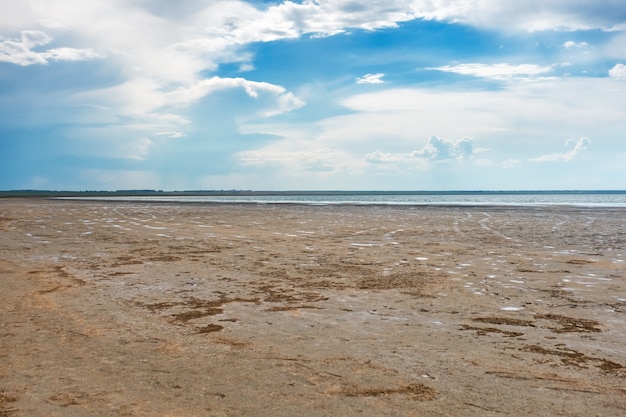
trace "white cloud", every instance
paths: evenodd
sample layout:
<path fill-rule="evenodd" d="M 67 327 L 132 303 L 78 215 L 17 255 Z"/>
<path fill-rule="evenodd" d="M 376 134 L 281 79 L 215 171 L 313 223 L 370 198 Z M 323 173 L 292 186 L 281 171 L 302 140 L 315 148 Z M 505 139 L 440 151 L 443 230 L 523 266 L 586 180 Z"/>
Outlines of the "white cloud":
<path fill-rule="evenodd" d="M 385 82 L 381 79 L 385 76 L 383 75 L 385 74 L 381 73 L 372 74 L 369 73 L 357 78 L 356 81 L 357 84 L 382 84 Z"/>
<path fill-rule="evenodd" d="M 470 138 L 463 138 L 454 142 L 452 151 L 456 158 L 468 158 L 474 154 L 475 152 L 473 144 L 473 140 Z"/>
<path fill-rule="evenodd" d="M 512 65 L 504 63 L 494 64 L 469 63 L 465 64 L 452 65 L 429 68 L 428 69 L 454 73 L 501 80 L 506 80 L 522 76 L 534 76 L 544 74 L 552 71 L 552 67 L 546 66 L 540 66 L 533 64 L 528 64 Z"/>
<path fill-rule="evenodd" d="M 149 152 L 150 148 L 153 144 L 152 140 L 146 137 L 142 137 L 137 139 L 133 141 L 129 141 L 125 146 L 123 152 L 126 158 L 137 160 L 144 160 L 147 156 Z"/>
<path fill-rule="evenodd" d="M 45 28 L 50 29 L 68 29 L 67 26 L 66 26 L 59 22 L 53 20 L 45 19 L 39 19 L 37 23 Z"/>
<path fill-rule="evenodd" d="M 259 94 L 266 93 L 275 98 L 273 102 L 266 107 L 262 109 L 260 113 L 263 117 L 267 117 L 292 111 L 305 105 L 305 102 L 281 86 L 269 83 L 251 81 L 244 78 L 223 78 L 215 76 L 208 79 L 202 80 L 192 86 L 184 88 L 182 87 L 165 94 L 162 103 L 169 105 L 184 104 L 189 104 L 207 95 L 220 90 L 236 88 L 242 88 L 251 98 L 255 99 L 259 98 Z"/>
<path fill-rule="evenodd" d="M 304 106 L 306 103 L 302 100 L 290 92 L 286 92 L 278 95 L 276 102 L 276 106 L 269 108 L 263 112 L 263 115 L 267 117 L 289 112 Z"/>
<path fill-rule="evenodd" d="M 361 169 L 362 162 L 357 158 L 344 150 L 326 146 L 313 142 L 286 138 L 285 140 L 259 149 L 240 152 L 238 155 L 241 165 L 261 167 L 270 166 L 286 173 L 285 178 L 296 176 L 306 176 L 312 173 L 324 177 L 342 172 L 353 172 Z"/>
<path fill-rule="evenodd" d="M 585 150 L 591 142 L 588 138 L 582 137 L 577 140 L 569 139 L 565 144 L 566 147 L 573 147 L 569 151 L 562 153 L 555 153 L 543 155 L 539 157 L 529 159 L 530 162 L 568 162 L 572 160 Z"/>
<path fill-rule="evenodd" d="M 570 41 L 566 41 L 563 45 L 563 47 L 567 49 L 576 48 L 588 48 L 590 45 L 586 42 L 580 42 Z"/>
<path fill-rule="evenodd" d="M 505 168 L 513 168 L 518 167 L 522 165 L 522 161 L 521 161 L 517 159 L 505 159 L 501 164 L 502 167 Z"/>
<path fill-rule="evenodd" d="M 71 99 L 72 104 L 76 106 L 97 105 L 100 110 L 92 113 L 93 117 L 99 117 L 99 123 L 109 123 L 112 129 L 118 129 L 119 116 L 123 116 L 127 127 L 132 130 L 140 130 L 142 135 L 153 136 L 163 132 L 182 132 L 189 127 L 190 120 L 182 114 L 186 107 L 215 92 L 233 89 L 242 89 L 251 99 L 254 108 L 238 115 L 242 120 L 258 117 L 267 117 L 288 112 L 306 105 L 303 101 L 281 86 L 269 83 L 251 81 L 244 78 L 224 78 L 215 76 L 207 79 L 199 80 L 194 85 L 183 86 L 169 90 L 157 82 L 146 78 L 137 77 L 117 86 L 76 94 Z"/>
<path fill-rule="evenodd" d="M 623 33 L 613 35 L 606 43 L 601 46 L 601 51 L 604 56 L 621 60 L 626 60 L 626 31 L 622 32 Z"/>
<path fill-rule="evenodd" d="M 159 132 L 154 134 L 154 136 L 164 136 L 170 138 L 181 138 L 186 136 L 183 132 L 177 131 L 166 131 L 162 132 Z"/>
<path fill-rule="evenodd" d="M 50 60 L 61 61 L 78 61 L 89 60 L 97 58 L 101 58 L 104 56 L 95 52 L 91 49 L 80 49 L 64 47 L 62 48 L 56 48 L 50 49 L 44 52 L 43 55 L 46 59 Z"/>
<path fill-rule="evenodd" d="M 257 98 L 260 92 L 268 92 L 278 96 L 285 94 L 286 91 L 284 87 L 264 82 L 257 82 L 248 80 L 244 78 L 223 78 L 215 76 L 210 78 L 202 80 L 191 86 L 187 87 L 180 87 L 166 95 L 166 102 L 174 104 L 187 103 L 194 101 L 211 93 L 219 90 L 231 88 L 243 88 L 250 97 Z"/>
<path fill-rule="evenodd" d="M 609 70 L 609 76 L 615 79 L 622 80 L 626 80 L 626 65 L 619 63 L 621 64 L 617 64 Z"/>
<path fill-rule="evenodd" d="M 366 154 L 365 158 L 364 158 L 366 162 L 371 163 L 394 163 L 406 160 L 409 155 L 407 154 L 397 154 L 387 153 L 377 150 L 376 151 Z"/>
<path fill-rule="evenodd" d="M 382 132 L 411 140 L 417 136 L 427 137 L 434 133 L 440 137 L 484 137 L 525 131 L 533 126 L 542 126 L 548 135 L 568 130 L 570 135 L 580 131 L 598 131 L 611 126 L 626 126 L 621 103 L 626 90 L 607 78 L 583 78 L 569 77 L 546 80 L 541 79 L 523 83 L 513 81 L 504 83 L 500 89 L 487 91 L 415 88 L 398 88 L 353 95 L 343 100 L 343 105 L 357 114 L 337 118 L 337 124 L 326 123 L 324 127 L 340 131 L 345 136 L 347 127 L 352 126 L 359 130 L 348 132 L 354 137 L 368 137 L 371 130 L 377 137 Z M 334 140 L 339 140 L 341 136 L 334 136 Z"/>
<path fill-rule="evenodd" d="M 474 152 L 473 147 L 473 140 L 469 138 L 464 138 L 454 142 L 441 138 L 435 136 L 431 136 L 426 144 L 423 148 L 412 153 L 413 156 L 425 158 L 433 160 L 443 160 L 467 158 L 471 156 Z"/>
<path fill-rule="evenodd" d="M 370 30 L 381 28 L 394 27 L 399 23 L 415 19 L 450 21 L 459 21 L 475 26 L 507 31 L 578 30 L 588 30 L 592 29 L 611 30 L 623 29 L 626 16 L 622 0 L 606 0 L 601 4 L 592 0 L 581 0 L 573 2 L 568 0 L 543 0 L 540 5 L 530 2 L 483 0 L 404 0 L 370 1 L 366 3 L 358 3 L 351 0 L 319 0 L 300 3 L 289 1 L 270 7 L 263 13 L 259 13 L 252 26 L 243 29 L 235 36 L 244 39 L 251 37 L 250 32 L 263 34 L 261 40 L 272 40 L 278 37 L 294 37 L 306 33 L 318 34 L 326 36 L 345 32 L 355 28 Z"/>
<path fill-rule="evenodd" d="M 4 39 L 0 41 L 0 62 L 5 62 L 23 66 L 27 66 L 37 64 L 48 64 L 49 60 L 58 61 L 80 61 L 103 57 L 102 55 L 95 52 L 91 49 L 79 49 L 66 47 L 58 48 L 54 48 L 38 52 L 32 49 L 37 47 L 47 45 L 52 41 L 52 37 L 41 31 L 34 31 L 26 30 L 21 32 L 21 38 Z"/>
<path fill-rule="evenodd" d="M 572 1 L 568 0 L 543 0 L 540 4 L 535 2 L 484 0 L 468 0 L 464 1 L 452 0 L 426 0 L 412 2 L 417 12 L 424 12 L 429 11 L 431 18 L 443 20 L 458 20 L 476 26 L 484 27 L 506 31 L 531 31 L 558 30 L 567 31 L 599 29 L 609 31 L 623 29 L 626 15 L 622 0 L 608 0 L 601 3 L 591 0 Z"/>
<path fill-rule="evenodd" d="M 365 154 L 364 161 L 371 164 L 382 164 L 404 169 L 427 169 L 431 166 L 428 162 L 451 162 L 455 160 L 467 159 L 475 153 L 473 146 L 473 140 L 469 138 L 463 138 L 456 141 L 452 141 L 434 136 L 431 136 L 426 143 L 421 149 L 410 152 L 402 153 L 397 153 L 385 152 L 378 150 Z"/>
<path fill-rule="evenodd" d="M 204 33 L 225 38 L 240 44 L 253 41 L 265 41 L 298 36 L 304 33 L 334 34 L 344 32 L 353 28 L 372 29 L 396 26 L 400 22 L 416 19 L 430 19 L 466 22 L 473 25 L 504 29 L 535 30 L 562 29 L 566 30 L 583 29 L 613 29 L 624 22 L 623 2 L 619 0 L 604 0 L 601 4 L 593 0 L 543 0 L 540 6 L 532 2 L 523 2 L 484 0 L 380 0 L 358 3 L 351 0 L 287 1 L 258 8 L 247 2 L 236 0 L 188 1 L 184 5 L 173 7 L 161 2 L 108 0 L 93 0 L 85 4 L 72 0 L 57 0 L 52 4 L 48 2 L 11 2 L 3 7 L 0 26 L 10 30 L 24 26 L 30 22 L 40 22 L 47 25 L 79 27 L 81 18 L 87 21 L 82 25 L 91 24 L 101 18 L 103 27 L 120 23 L 125 26 L 127 22 L 141 23 L 145 16 L 153 16 L 152 23 L 167 17 L 188 24 L 193 34 L 195 27 L 204 27 Z M 119 22 L 104 22 L 115 15 Z"/>
<path fill-rule="evenodd" d="M 590 143 L 584 138 L 577 144 L 569 144 L 566 152 L 555 155 L 550 154 L 556 144 L 545 137 L 573 136 L 582 131 L 603 139 L 597 150 L 620 146 L 622 137 L 614 132 L 626 131 L 626 119 L 621 104 L 626 88 L 607 78 L 583 78 L 569 77 L 525 82 L 505 82 L 500 89 L 487 91 L 435 90 L 424 88 L 392 88 L 347 97 L 341 102 L 351 113 L 326 118 L 316 122 L 298 124 L 264 123 L 246 124 L 241 128 L 243 133 L 271 135 L 277 139 L 242 154 L 258 165 L 284 166 L 286 170 L 297 169 L 297 161 L 305 163 L 307 154 L 315 155 L 316 160 L 334 168 L 335 173 L 348 166 L 350 172 L 363 172 L 369 169 L 392 170 L 401 167 L 406 171 L 415 170 L 423 171 L 436 170 L 440 166 L 491 166 L 513 168 L 531 159 L 572 160 Z M 416 147 L 416 138 L 429 138 L 434 132 L 436 136 Z M 342 157 L 326 158 L 329 154 Z M 457 141 L 444 138 L 463 138 Z M 539 154 L 545 157 L 532 158 Z"/>
<path fill-rule="evenodd" d="M 242 63 L 239 68 L 240 73 L 241 72 L 245 72 L 252 71 L 256 68 L 255 67 L 253 64 L 246 62 L 247 63 Z"/>

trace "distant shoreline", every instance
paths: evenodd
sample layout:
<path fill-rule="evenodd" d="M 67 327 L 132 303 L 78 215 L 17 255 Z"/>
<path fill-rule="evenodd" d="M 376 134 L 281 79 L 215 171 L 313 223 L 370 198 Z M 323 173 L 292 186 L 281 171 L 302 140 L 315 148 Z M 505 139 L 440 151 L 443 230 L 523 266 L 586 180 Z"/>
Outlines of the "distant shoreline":
<path fill-rule="evenodd" d="M 596 194 L 603 195 L 626 194 L 626 190 L 448 190 L 435 190 L 431 191 L 425 190 L 406 191 L 352 190 L 345 191 L 335 190 L 318 190 L 314 191 L 300 190 L 282 191 L 260 190 L 201 190 L 179 191 L 139 190 L 93 191 L 60 191 L 38 190 L 9 190 L 0 192 L 0 198 L 7 197 L 149 197 L 153 196 L 174 197 L 185 197 L 221 196 L 225 197 L 234 196 L 258 197 L 267 196 L 358 196 L 378 195 L 382 196 L 389 195 L 430 195 L 434 196 L 439 195 L 585 195 Z"/>

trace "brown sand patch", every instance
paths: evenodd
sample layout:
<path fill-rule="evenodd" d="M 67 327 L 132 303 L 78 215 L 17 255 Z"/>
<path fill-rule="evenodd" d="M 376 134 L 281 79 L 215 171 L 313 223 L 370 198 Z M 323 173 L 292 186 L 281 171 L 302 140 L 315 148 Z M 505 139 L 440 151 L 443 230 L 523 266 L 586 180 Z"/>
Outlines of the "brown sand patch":
<path fill-rule="evenodd" d="M 603 331 L 598 327 L 601 324 L 597 321 L 593 320 L 576 318 L 555 314 L 546 314 L 542 315 L 538 315 L 536 319 L 542 319 L 551 321 L 561 326 L 558 328 L 550 328 L 556 333 L 566 333 L 570 332 L 589 333 L 595 333 Z"/>
<path fill-rule="evenodd" d="M 76 405 L 80 405 L 87 396 L 87 394 L 80 392 L 71 391 L 67 392 L 57 393 L 49 397 L 46 401 L 65 407 Z"/>
<path fill-rule="evenodd" d="M 397 395 L 403 395 L 413 399 L 411 400 L 424 401 L 433 400 L 437 398 L 437 391 L 423 384 L 416 383 L 400 387 L 389 388 L 377 387 L 366 388 L 356 387 L 345 388 L 331 393 L 335 395 L 341 395 L 349 397 L 375 397 Z"/>
<path fill-rule="evenodd" d="M 618 363 L 602 358 L 597 358 L 563 346 L 559 346 L 554 349 L 549 349 L 536 345 L 529 345 L 524 348 L 526 351 L 543 355 L 559 356 L 563 365 L 571 366 L 584 367 L 587 363 L 592 362 L 594 366 L 606 372 L 611 372 L 620 373 L 625 367 Z"/>
<path fill-rule="evenodd" d="M 319 307 L 307 305 L 299 305 L 297 306 L 275 306 L 264 310 L 264 311 L 271 312 L 275 312 L 290 311 L 304 309 L 320 309 Z"/>
<path fill-rule="evenodd" d="M 214 324 L 208 324 L 208 325 L 201 327 L 196 327 L 195 329 L 195 333 L 198 334 L 203 334 L 221 331 L 224 327 L 220 325 Z"/>
<path fill-rule="evenodd" d="M 506 317 L 480 317 L 473 319 L 473 321 L 485 323 L 494 324 L 514 326 L 522 326 L 535 327 L 534 322 L 529 320 L 525 320 Z"/>
<path fill-rule="evenodd" d="M 476 334 L 483 336 L 492 333 L 500 334 L 504 335 L 508 337 L 517 337 L 525 335 L 521 332 L 509 331 L 497 328 L 489 327 L 478 327 L 466 325 L 462 325 L 460 330 L 471 330 L 476 331 Z"/>
<path fill-rule="evenodd" d="M 585 265 L 594 263 L 594 261 L 583 259 L 572 259 L 565 261 L 565 263 L 575 265 Z"/>
<path fill-rule="evenodd" d="M 8 417 L 14 415 L 18 410 L 18 408 L 12 406 L 12 403 L 17 402 L 18 398 L 8 393 L 3 389 L 0 395 L 0 417 Z"/>

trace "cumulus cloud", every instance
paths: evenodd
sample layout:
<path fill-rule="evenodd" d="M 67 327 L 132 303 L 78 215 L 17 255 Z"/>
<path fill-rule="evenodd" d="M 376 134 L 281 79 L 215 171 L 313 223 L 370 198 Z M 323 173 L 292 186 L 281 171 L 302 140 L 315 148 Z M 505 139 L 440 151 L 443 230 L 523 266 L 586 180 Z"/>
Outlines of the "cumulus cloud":
<path fill-rule="evenodd" d="M 372 74 L 369 73 L 357 78 L 356 81 L 357 84 L 381 84 L 385 82 L 381 79 L 384 77 L 384 73 L 380 73 Z"/>
<path fill-rule="evenodd" d="M 617 64 L 609 70 L 609 76 L 615 79 L 622 80 L 626 80 L 626 65 L 619 63 L 621 64 Z"/>
<path fill-rule="evenodd" d="M 548 66 L 540 66 L 533 64 L 528 64 L 512 65 L 504 63 L 492 64 L 470 63 L 466 64 L 451 65 L 429 68 L 427 69 L 466 75 L 502 80 L 506 80 L 519 77 L 537 76 L 552 71 L 552 67 Z"/>
<path fill-rule="evenodd" d="M 425 146 L 418 150 L 405 153 L 389 153 L 378 150 L 365 155 L 364 161 L 373 164 L 414 164 L 417 160 L 428 161 L 448 161 L 458 159 L 465 159 L 470 157 L 476 153 L 473 144 L 473 140 L 469 138 L 463 138 L 456 141 L 452 141 L 435 136 L 431 136 L 428 140 Z"/>
<path fill-rule="evenodd" d="M 561 153 L 555 153 L 543 155 L 535 158 L 531 158 L 529 162 L 568 162 L 572 160 L 585 150 L 591 142 L 587 137 L 582 137 L 577 140 L 570 139 L 565 142 L 565 147 L 572 147 L 569 151 Z"/>
<path fill-rule="evenodd" d="M 469 138 L 464 138 L 457 140 L 454 144 L 453 149 L 453 153 L 459 158 L 468 158 L 473 155 L 475 151 L 473 145 L 473 140 Z"/>
<path fill-rule="evenodd" d="M 102 57 L 102 55 L 95 52 L 91 49 L 79 49 L 66 47 L 54 48 L 38 52 L 34 48 L 47 45 L 52 41 L 52 37 L 41 31 L 36 31 L 26 30 L 21 32 L 20 38 L 0 38 L 0 62 L 5 62 L 22 66 L 26 66 L 38 64 L 47 64 L 51 61 L 77 61 L 88 60 Z"/>
<path fill-rule="evenodd" d="M 461 159 L 470 157 L 474 153 L 473 140 L 469 138 L 463 138 L 456 141 L 452 141 L 435 136 L 431 136 L 426 144 L 423 148 L 412 153 L 413 156 L 433 160 Z"/>

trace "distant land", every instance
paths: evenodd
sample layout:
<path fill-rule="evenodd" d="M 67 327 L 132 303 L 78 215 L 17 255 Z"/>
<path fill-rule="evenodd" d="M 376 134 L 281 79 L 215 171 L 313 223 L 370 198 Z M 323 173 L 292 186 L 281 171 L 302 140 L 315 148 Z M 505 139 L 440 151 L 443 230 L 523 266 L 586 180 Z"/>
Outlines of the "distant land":
<path fill-rule="evenodd" d="M 0 198 L 7 197 L 85 197 L 162 196 L 280 196 L 301 195 L 305 196 L 326 195 L 350 195 L 354 196 L 363 195 L 538 195 L 561 194 L 626 194 L 626 190 L 448 190 L 423 190 L 407 191 L 347 190 L 317 190 L 313 191 L 301 190 L 280 191 L 262 190 L 200 190 L 168 191 L 145 189 L 133 190 L 95 191 L 90 190 L 80 191 L 23 190 L 16 190 L 0 191 Z"/>

